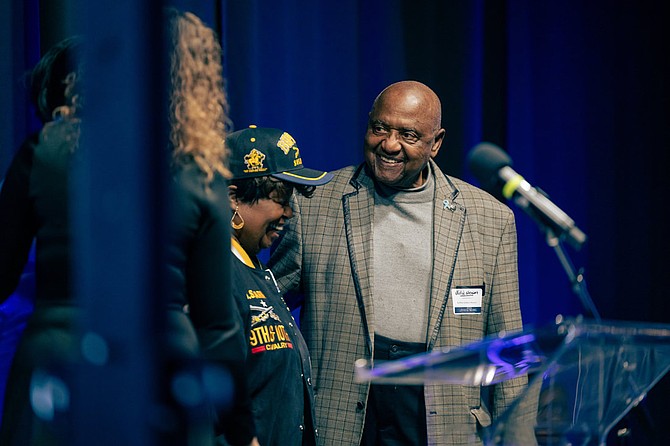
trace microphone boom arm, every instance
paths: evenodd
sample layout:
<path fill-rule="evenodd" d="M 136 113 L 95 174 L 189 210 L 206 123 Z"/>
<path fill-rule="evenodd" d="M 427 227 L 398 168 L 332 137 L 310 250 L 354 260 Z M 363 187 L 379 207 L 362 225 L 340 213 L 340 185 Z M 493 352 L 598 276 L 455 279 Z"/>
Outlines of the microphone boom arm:
<path fill-rule="evenodd" d="M 593 318 L 597 322 L 601 322 L 601 317 L 587 289 L 582 269 L 576 272 L 572 262 L 563 247 L 560 239 L 549 229 L 546 230 L 547 244 L 554 250 L 558 257 L 561 264 L 565 271 L 572 286 L 572 290 L 578 297 L 583 307 Z"/>

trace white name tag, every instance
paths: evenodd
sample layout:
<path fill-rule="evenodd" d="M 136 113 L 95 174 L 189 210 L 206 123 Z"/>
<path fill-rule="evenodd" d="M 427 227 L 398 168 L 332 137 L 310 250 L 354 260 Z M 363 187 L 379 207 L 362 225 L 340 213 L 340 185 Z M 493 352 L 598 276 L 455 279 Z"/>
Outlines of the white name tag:
<path fill-rule="evenodd" d="M 483 287 L 458 287 L 451 290 L 454 313 L 456 315 L 481 314 L 483 293 L 484 292 Z"/>

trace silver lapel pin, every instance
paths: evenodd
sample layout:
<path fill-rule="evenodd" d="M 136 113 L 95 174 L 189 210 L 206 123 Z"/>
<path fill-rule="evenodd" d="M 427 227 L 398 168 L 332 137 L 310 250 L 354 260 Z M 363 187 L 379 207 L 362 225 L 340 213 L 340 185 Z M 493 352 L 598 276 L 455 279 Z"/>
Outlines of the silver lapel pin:
<path fill-rule="evenodd" d="M 450 203 L 451 202 L 447 199 L 446 198 L 443 202 L 443 209 L 448 209 L 453 212 L 454 211 L 456 210 L 456 206 Z"/>

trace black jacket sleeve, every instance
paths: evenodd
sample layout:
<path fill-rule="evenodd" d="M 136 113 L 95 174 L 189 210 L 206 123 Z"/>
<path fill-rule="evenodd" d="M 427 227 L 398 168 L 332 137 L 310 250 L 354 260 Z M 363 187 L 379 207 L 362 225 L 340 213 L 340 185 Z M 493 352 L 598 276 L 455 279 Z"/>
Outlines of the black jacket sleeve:
<path fill-rule="evenodd" d="M 19 282 L 22 272 L 27 260 L 36 230 L 34 215 L 30 202 L 29 192 L 30 176 L 33 161 L 34 147 L 37 136 L 33 136 L 24 142 L 15 155 L 2 184 L 0 192 L 0 303 L 5 301 L 15 290 Z"/>

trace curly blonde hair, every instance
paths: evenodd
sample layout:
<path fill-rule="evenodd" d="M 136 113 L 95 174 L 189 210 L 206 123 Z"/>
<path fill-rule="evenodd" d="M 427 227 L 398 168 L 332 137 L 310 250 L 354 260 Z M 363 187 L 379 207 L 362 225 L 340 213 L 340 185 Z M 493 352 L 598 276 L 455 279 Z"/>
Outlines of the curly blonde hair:
<path fill-rule="evenodd" d="M 80 74 L 77 70 L 67 74 L 62 83 L 64 87 L 63 99 L 66 104 L 59 105 L 54 108 L 52 112 L 52 119 L 44 124 L 40 132 L 42 137 L 46 140 L 50 138 L 52 133 L 52 129 L 57 127 L 59 122 L 64 121 L 69 122 L 72 126 L 69 133 L 65 136 L 66 140 L 71 141 L 70 152 L 72 153 L 77 150 L 79 146 L 81 117 L 80 117 L 82 106 L 81 94 L 79 92 L 80 82 Z"/>
<path fill-rule="evenodd" d="M 180 164 L 194 161 L 205 174 L 207 182 L 211 182 L 217 173 L 227 178 L 231 176 L 227 166 L 227 150 L 224 143 L 228 124 L 228 106 L 222 77 L 222 51 L 215 32 L 192 13 L 172 10 L 168 11 L 169 19 L 169 35 L 171 39 L 170 74 L 171 87 L 169 113 L 171 127 L 170 139 L 173 149 L 173 163 Z"/>
<path fill-rule="evenodd" d="M 64 87 L 64 94 L 65 104 L 55 107 L 52 112 L 52 120 L 67 119 L 79 119 L 78 117 L 81 113 L 82 106 L 81 96 L 79 91 L 80 81 L 80 74 L 76 71 L 67 74 L 62 83 Z"/>

